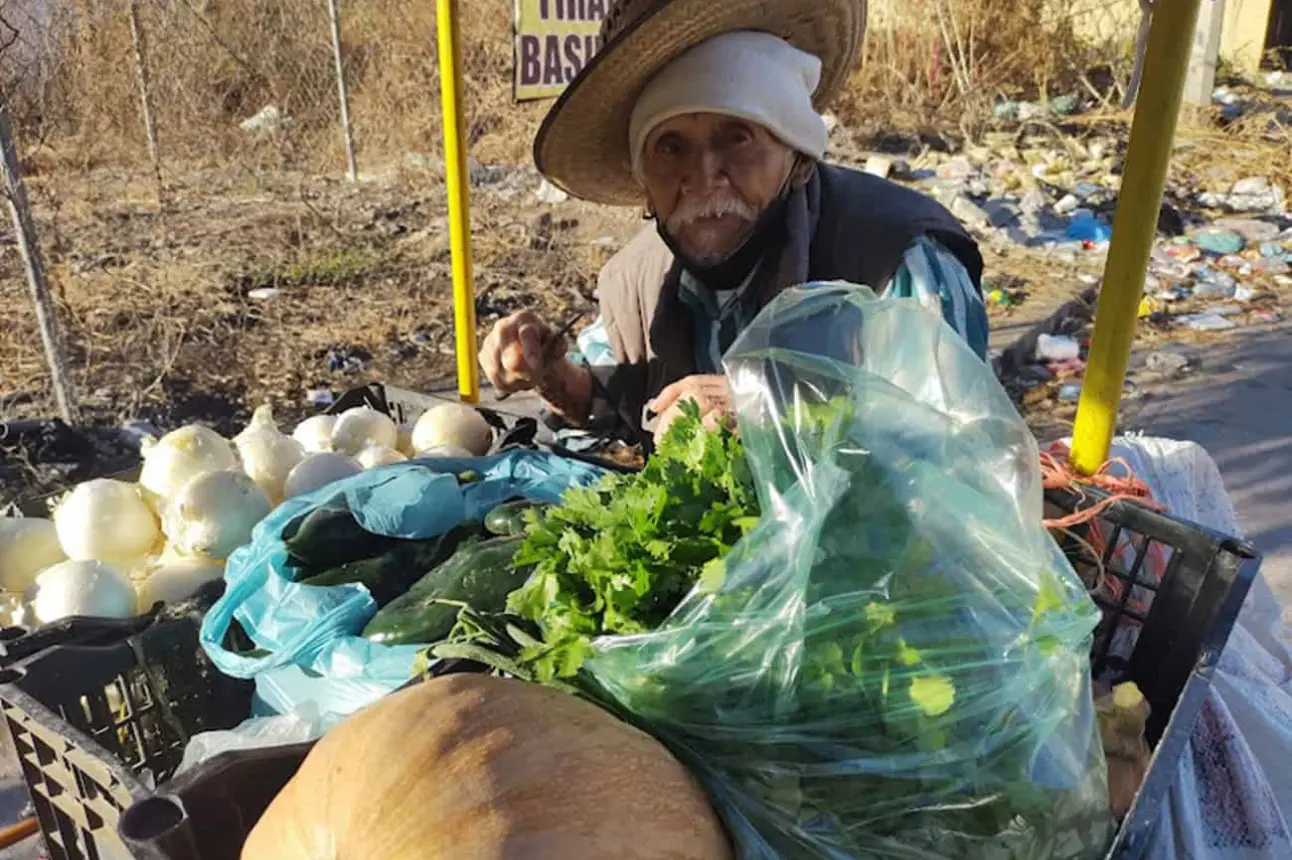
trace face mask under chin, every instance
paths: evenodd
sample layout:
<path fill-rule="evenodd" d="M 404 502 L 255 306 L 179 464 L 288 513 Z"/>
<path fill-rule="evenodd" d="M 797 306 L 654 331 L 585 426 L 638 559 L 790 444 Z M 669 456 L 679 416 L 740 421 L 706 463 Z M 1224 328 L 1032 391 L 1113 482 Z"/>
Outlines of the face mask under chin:
<path fill-rule="evenodd" d="M 759 264 L 772 240 L 777 239 L 782 231 L 787 193 L 784 189 L 781 194 L 760 216 L 746 236 L 734 250 L 720 259 L 703 261 L 697 259 L 682 248 L 680 242 L 671 235 L 661 219 L 656 218 L 657 230 L 661 238 L 686 271 L 701 284 L 711 290 L 724 291 L 739 288 Z"/>

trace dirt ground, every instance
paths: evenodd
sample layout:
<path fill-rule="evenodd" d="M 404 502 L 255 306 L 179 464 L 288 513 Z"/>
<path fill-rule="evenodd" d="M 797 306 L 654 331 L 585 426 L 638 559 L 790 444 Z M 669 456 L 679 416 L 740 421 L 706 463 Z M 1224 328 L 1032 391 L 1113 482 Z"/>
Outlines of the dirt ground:
<path fill-rule="evenodd" d="M 449 240 L 443 182 L 434 172 L 402 164 L 351 185 L 343 180 L 287 174 L 238 177 L 205 170 L 168 182 L 164 208 L 150 183 L 107 173 L 55 179 L 39 174 L 28 179 L 42 245 L 69 348 L 75 390 L 83 423 L 111 429 L 134 419 L 165 429 L 201 420 L 228 434 L 236 431 L 260 402 L 271 402 L 280 421 L 289 425 L 319 408 L 310 392 L 340 392 L 375 379 L 418 390 L 431 389 L 452 376 L 454 348 Z M 534 201 L 541 180 L 531 168 L 478 167 L 473 188 L 474 271 L 480 331 L 508 312 L 531 306 L 556 323 L 593 308 L 596 272 L 644 224 L 638 211 L 567 202 L 549 206 Z M 9 323 L 0 330 L 0 419 L 53 417 L 48 377 L 18 254 L 0 253 L 0 315 Z M 1008 310 L 992 306 L 994 325 L 1015 328 L 1063 299 L 1098 271 L 1101 260 L 1051 261 L 1023 249 L 986 249 L 991 282 L 1027 298 Z M 68 476 L 10 464 L 0 470 L 0 503 L 48 489 Z"/>

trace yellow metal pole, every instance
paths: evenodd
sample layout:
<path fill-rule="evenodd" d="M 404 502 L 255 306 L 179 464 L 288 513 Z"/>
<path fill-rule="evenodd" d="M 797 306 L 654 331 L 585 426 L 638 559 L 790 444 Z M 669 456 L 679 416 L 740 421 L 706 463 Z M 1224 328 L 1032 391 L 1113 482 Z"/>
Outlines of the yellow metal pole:
<path fill-rule="evenodd" d="M 1149 260 L 1153 243 L 1188 70 L 1200 0 L 1159 0 L 1154 5 L 1140 91 L 1132 127 L 1103 286 L 1100 293 L 1088 363 L 1075 422 L 1071 463 L 1080 474 L 1093 474 L 1106 461 L 1113 438 Z"/>
<path fill-rule="evenodd" d="M 445 159 L 446 188 L 448 200 L 458 378 L 461 400 L 475 404 L 479 399 L 479 381 L 477 331 L 471 252 L 469 187 L 466 156 L 463 140 L 463 122 L 460 37 L 456 0 L 437 0 L 437 25 Z"/>

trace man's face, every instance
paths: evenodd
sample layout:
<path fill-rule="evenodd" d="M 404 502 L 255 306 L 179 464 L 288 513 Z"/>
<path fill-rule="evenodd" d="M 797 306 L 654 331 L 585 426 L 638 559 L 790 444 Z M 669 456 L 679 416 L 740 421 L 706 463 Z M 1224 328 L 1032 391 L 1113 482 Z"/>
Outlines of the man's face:
<path fill-rule="evenodd" d="M 696 113 L 669 119 L 651 132 L 646 141 L 641 165 L 649 204 L 668 232 L 695 261 L 706 265 L 721 262 L 737 249 L 751 231 L 761 213 L 776 199 L 794 163 L 793 151 L 760 125 L 718 114 Z"/>

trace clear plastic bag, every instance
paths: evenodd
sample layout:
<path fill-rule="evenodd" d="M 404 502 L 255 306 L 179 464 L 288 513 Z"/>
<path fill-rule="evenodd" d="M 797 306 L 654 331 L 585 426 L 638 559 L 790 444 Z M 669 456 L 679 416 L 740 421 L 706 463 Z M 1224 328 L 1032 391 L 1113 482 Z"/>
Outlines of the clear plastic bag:
<path fill-rule="evenodd" d="M 310 704 L 280 715 L 251 718 L 229 730 L 201 732 L 192 736 L 185 747 L 182 760 L 176 771 L 176 776 L 193 769 L 218 755 L 229 752 L 284 746 L 316 740 L 340 720 L 339 715 L 322 713 Z"/>
<path fill-rule="evenodd" d="M 742 436 L 759 489 L 763 520 L 727 557 L 720 584 L 702 583 L 652 634 L 599 639 L 586 669 L 604 697 L 670 745 L 706 785 L 726 820 L 742 858 L 954 858 L 958 860 L 1073 860 L 1100 856 L 1111 835 L 1104 762 L 1093 714 L 1088 646 L 1099 612 L 1044 527 L 1037 444 L 989 369 L 939 317 L 910 300 L 877 300 L 869 290 L 843 284 L 789 290 L 765 309 L 725 357 Z"/>

